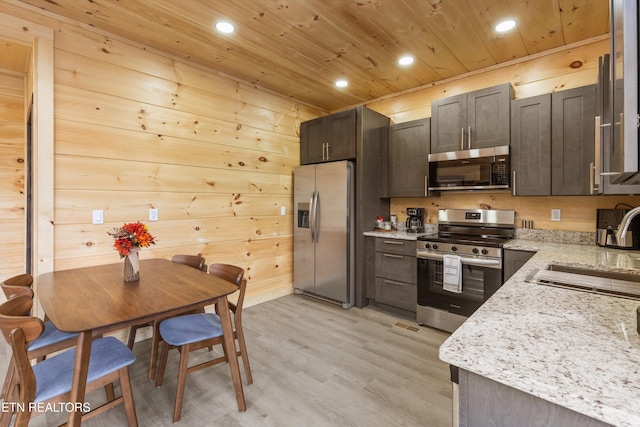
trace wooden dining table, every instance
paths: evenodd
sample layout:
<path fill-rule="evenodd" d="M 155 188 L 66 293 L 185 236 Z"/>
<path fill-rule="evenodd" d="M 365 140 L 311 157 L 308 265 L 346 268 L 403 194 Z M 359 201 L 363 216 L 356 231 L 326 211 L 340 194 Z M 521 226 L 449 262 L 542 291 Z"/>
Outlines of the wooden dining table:
<path fill-rule="evenodd" d="M 227 296 L 238 289 L 234 284 L 185 265 L 162 259 L 140 260 L 140 279 L 135 282 L 124 282 L 122 275 L 123 267 L 121 263 L 57 271 L 40 275 L 37 282 L 37 294 L 43 309 L 55 326 L 61 331 L 78 333 L 71 398 L 71 402 L 84 402 L 88 367 L 90 358 L 92 335 L 103 334 L 135 325 L 158 320 L 211 304 L 217 304 L 223 333 L 226 354 L 235 354 L 236 350 Z M 237 357 L 229 357 L 228 360 L 239 412 L 246 408 Z M 80 425 L 82 413 L 78 412 L 69 412 L 68 423 L 71 427 Z"/>

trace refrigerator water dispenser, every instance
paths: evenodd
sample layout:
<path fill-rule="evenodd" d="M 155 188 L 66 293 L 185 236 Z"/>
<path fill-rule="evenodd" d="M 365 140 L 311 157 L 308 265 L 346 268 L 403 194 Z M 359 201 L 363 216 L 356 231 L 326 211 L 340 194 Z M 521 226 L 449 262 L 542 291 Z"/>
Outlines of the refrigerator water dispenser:
<path fill-rule="evenodd" d="M 300 228 L 309 228 L 309 203 L 298 203 L 298 222 L 297 227 Z"/>

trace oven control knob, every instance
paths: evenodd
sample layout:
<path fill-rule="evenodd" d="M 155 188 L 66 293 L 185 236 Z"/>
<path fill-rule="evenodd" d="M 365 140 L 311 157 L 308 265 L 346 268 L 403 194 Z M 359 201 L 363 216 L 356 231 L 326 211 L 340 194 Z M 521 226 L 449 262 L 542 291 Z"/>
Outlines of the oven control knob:
<path fill-rule="evenodd" d="M 482 249 L 482 251 L 481 251 L 483 255 L 487 255 L 488 254 L 488 250 L 486 249 Z"/>
<path fill-rule="evenodd" d="M 451 249 L 451 251 L 455 252 L 456 251 L 459 249 L 455 246 L 452 246 Z"/>
<path fill-rule="evenodd" d="M 473 254 L 478 254 L 479 252 L 480 251 L 476 248 L 473 248 L 472 251 Z"/>
<path fill-rule="evenodd" d="M 438 249 L 438 245 L 434 243 L 432 246 L 432 247 L 434 250 Z"/>
<path fill-rule="evenodd" d="M 425 249 L 429 249 L 431 248 L 431 244 L 427 243 L 425 243 Z"/>

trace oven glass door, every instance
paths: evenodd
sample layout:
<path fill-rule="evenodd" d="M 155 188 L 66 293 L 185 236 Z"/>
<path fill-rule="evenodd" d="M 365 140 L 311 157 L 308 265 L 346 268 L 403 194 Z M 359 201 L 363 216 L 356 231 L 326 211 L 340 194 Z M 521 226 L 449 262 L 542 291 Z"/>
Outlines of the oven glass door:
<path fill-rule="evenodd" d="M 462 293 L 449 292 L 443 288 L 443 262 L 434 260 L 418 259 L 418 304 L 422 306 L 429 306 L 468 317 L 502 285 L 502 269 L 474 266 L 462 264 Z"/>

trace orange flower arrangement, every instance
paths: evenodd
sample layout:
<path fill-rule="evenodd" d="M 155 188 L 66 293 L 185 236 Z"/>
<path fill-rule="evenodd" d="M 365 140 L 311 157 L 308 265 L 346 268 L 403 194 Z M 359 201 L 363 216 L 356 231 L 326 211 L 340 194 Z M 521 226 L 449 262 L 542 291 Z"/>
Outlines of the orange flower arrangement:
<path fill-rule="evenodd" d="M 149 232 L 148 226 L 139 222 L 133 223 L 126 223 L 120 228 L 115 228 L 110 232 L 107 233 L 115 239 L 114 247 L 119 253 L 121 258 L 129 255 L 131 251 L 136 249 L 150 246 L 151 244 L 155 244 L 155 239 Z"/>

